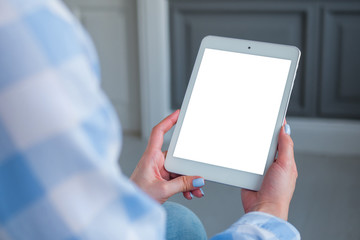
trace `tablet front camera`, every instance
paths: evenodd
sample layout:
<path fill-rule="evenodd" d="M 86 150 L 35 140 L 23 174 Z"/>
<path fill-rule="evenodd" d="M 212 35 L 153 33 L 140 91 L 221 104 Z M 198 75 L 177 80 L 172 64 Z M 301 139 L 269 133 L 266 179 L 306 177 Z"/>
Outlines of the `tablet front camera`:
<path fill-rule="evenodd" d="M 248 45 L 248 49 L 251 49 L 250 45 L 249 47 Z"/>

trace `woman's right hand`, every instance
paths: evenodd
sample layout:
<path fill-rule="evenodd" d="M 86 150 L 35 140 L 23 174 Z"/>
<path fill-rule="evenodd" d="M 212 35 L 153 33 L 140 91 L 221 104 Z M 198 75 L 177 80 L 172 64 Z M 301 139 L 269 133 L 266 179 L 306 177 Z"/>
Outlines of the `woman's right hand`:
<path fill-rule="evenodd" d="M 257 192 L 245 189 L 242 189 L 241 194 L 244 209 L 245 213 L 253 211 L 258 211 L 268 213 L 283 219 L 287 221 L 290 202 L 292 198 L 295 189 L 296 181 L 298 175 L 294 157 L 293 142 L 290 136 L 290 128 L 287 124 L 282 127 L 279 135 L 278 148 L 278 158 L 272 163 L 265 176 L 262 185 L 259 191 Z"/>

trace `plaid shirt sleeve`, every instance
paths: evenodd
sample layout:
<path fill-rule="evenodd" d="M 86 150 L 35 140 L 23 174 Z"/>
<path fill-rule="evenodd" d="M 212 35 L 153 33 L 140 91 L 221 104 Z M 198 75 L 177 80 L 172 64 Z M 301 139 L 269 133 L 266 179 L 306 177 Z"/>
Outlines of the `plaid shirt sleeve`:
<path fill-rule="evenodd" d="M 164 239 L 165 233 L 165 214 L 163 209 L 121 174 L 116 163 L 121 145 L 120 127 L 114 111 L 100 87 L 99 66 L 94 48 L 89 38 L 80 25 L 71 15 L 61 2 L 54 0 L 0 0 L 0 239 L 38 239 L 95 239 L 145 239 L 149 240 Z M 259 213 L 251 213 L 246 215 L 225 232 L 218 235 L 213 239 L 299 239 L 299 234 L 291 225 L 274 217 Z"/>
<path fill-rule="evenodd" d="M 117 162 L 121 142 L 120 127 L 114 111 L 100 88 L 99 71 L 96 54 L 89 38 L 78 23 L 60 1 L 48 0 L 0 0 L 0 239 L 50 239 L 54 240 L 59 239 L 163 239 L 165 235 L 165 214 L 163 208 L 148 197 L 119 172 Z"/>
<path fill-rule="evenodd" d="M 276 240 L 300 240 L 300 235 L 297 229 L 288 222 L 266 213 L 260 212 L 251 212 L 246 214 L 242 217 L 234 224 L 230 228 L 223 232 L 213 237 L 211 240 L 253 240 L 257 239 Z"/>

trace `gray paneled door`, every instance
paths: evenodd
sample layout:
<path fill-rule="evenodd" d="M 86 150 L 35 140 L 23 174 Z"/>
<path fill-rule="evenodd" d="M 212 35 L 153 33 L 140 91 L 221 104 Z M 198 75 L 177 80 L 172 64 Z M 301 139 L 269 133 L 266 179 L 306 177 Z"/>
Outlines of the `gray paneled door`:
<path fill-rule="evenodd" d="M 170 21 L 171 43 L 172 77 L 172 108 L 179 108 L 184 95 L 201 39 L 207 35 L 216 35 L 294 45 L 301 49 L 302 56 L 289 107 L 289 114 L 295 116 L 332 117 L 360 118 L 360 6 L 359 1 L 353 1 L 349 3 L 342 1 L 315 2 L 311 1 L 268 1 L 264 2 L 254 1 L 198 1 L 170 0 Z"/>
<path fill-rule="evenodd" d="M 352 118 L 360 118 L 360 7 L 355 8 L 351 5 L 344 5 L 340 6 L 334 5 L 330 5 L 323 9 L 323 17 L 324 21 L 323 25 L 322 56 L 321 88 L 320 111 L 321 115 L 326 116 L 342 116 Z"/>

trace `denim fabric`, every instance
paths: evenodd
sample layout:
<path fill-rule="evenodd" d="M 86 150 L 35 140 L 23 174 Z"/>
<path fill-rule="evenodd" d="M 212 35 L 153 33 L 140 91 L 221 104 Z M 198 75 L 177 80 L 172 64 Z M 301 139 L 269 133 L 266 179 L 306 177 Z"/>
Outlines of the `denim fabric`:
<path fill-rule="evenodd" d="M 162 205 L 166 211 L 166 218 L 167 216 L 166 225 L 166 240 L 177 240 L 179 239 L 184 240 L 203 240 L 207 239 L 206 232 L 202 223 L 198 217 L 189 209 L 179 204 L 172 202 L 167 202 Z"/>

